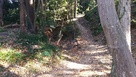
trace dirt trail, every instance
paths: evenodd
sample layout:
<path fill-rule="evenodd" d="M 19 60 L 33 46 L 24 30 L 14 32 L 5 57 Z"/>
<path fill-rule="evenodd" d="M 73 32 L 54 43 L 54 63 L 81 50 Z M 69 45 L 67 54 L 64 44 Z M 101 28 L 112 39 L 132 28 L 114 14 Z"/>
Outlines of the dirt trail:
<path fill-rule="evenodd" d="M 77 38 L 75 38 L 79 41 L 77 41 L 81 48 L 77 48 L 71 51 L 62 50 L 64 51 L 63 57 L 64 55 L 65 59 L 60 61 L 60 62 L 59 66 L 54 67 L 52 70 L 45 74 L 39 75 L 36 76 L 39 77 L 109 77 L 109 75 L 111 67 L 111 57 L 105 45 L 100 45 L 96 42 L 94 42 L 92 38 L 93 38 L 89 29 L 86 25 L 82 25 L 87 23 L 82 22 L 83 19 L 84 21 L 83 17 L 78 17 L 77 20 L 75 18 L 75 22 L 77 26 L 77 28 L 81 31 L 81 35 Z"/>
<path fill-rule="evenodd" d="M 77 17 L 77 18 L 74 20 L 76 24 L 77 27 L 80 30 L 82 38 L 84 38 L 84 39 L 89 42 L 92 42 L 92 40 L 93 38 L 92 38 L 92 35 L 90 34 L 91 33 L 89 29 L 89 27 L 86 26 L 86 24 L 85 23 L 88 23 L 85 20 L 84 21 L 82 21 L 83 19 L 82 15 Z M 80 23 L 79 23 L 80 22 Z M 85 25 L 85 26 L 84 25 Z M 87 28 L 86 27 L 87 27 Z"/>

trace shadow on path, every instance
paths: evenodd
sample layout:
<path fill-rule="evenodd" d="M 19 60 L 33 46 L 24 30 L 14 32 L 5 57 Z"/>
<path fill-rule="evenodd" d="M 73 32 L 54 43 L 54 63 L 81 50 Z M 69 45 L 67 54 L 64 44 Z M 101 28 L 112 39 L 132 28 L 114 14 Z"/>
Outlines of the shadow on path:
<path fill-rule="evenodd" d="M 6 68 L 1 65 L 0 66 L 0 77 L 22 77 L 18 75 L 11 71 L 7 68 Z"/>

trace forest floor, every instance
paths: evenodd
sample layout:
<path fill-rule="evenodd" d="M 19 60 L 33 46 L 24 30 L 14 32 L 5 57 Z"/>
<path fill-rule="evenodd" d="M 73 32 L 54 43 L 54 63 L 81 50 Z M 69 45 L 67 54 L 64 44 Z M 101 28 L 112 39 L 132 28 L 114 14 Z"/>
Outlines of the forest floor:
<path fill-rule="evenodd" d="M 76 26 L 79 30 L 80 31 L 80 35 L 73 40 L 64 40 L 60 42 L 61 48 L 61 52 L 62 52 L 61 56 L 63 56 L 63 59 L 60 59 L 58 63 L 53 64 L 53 63 L 48 66 L 41 64 L 43 63 L 38 62 L 35 60 L 30 64 L 25 64 L 24 66 L 16 65 L 18 64 L 11 65 L 3 61 L 0 61 L 0 77 L 109 77 L 110 72 L 112 63 L 112 58 L 109 51 L 107 50 L 107 46 L 105 40 L 104 35 L 103 33 L 97 36 L 92 36 L 89 27 L 89 22 L 86 21 L 83 17 L 84 16 L 80 16 L 75 19 L 74 19 Z M 10 29 L 12 30 L 7 30 L 8 32 L 8 34 L 5 32 L 0 33 L 0 42 L 4 41 L 8 41 L 10 43 L 7 43 L 13 45 L 13 41 L 14 41 L 17 39 L 13 37 L 15 37 L 17 32 L 18 32 L 18 29 Z M 132 46 L 133 52 L 136 48 L 135 47 L 135 44 L 136 40 L 132 41 L 133 45 Z M 136 36 L 134 33 L 132 39 L 136 38 Z M 133 30 L 131 31 L 136 33 L 136 30 Z M 4 46 L 8 46 L 10 45 L 6 45 Z M 4 50 L 8 50 L 8 48 Z M 135 54 L 134 57 L 135 59 Z M 2 49 L 1 47 L 0 49 Z"/>

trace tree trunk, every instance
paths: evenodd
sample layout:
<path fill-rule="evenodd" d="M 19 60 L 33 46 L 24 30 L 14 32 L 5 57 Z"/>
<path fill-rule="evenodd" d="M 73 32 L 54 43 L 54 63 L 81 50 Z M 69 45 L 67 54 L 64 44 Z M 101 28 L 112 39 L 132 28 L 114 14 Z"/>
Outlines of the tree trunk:
<path fill-rule="evenodd" d="M 129 33 L 131 32 L 127 33 L 127 31 L 130 31 L 125 29 L 124 29 L 125 24 L 126 26 L 127 24 L 127 28 L 130 29 L 129 26 L 130 28 L 130 20 L 129 22 L 130 18 L 128 17 L 131 15 L 129 14 L 125 14 L 127 13 L 122 14 L 125 16 L 123 17 L 122 21 L 124 22 L 121 23 L 125 22 L 124 25 L 125 23 L 124 27 L 120 22 L 121 22 L 121 21 L 118 16 L 115 8 L 114 0 L 106 0 L 100 1 L 102 0 L 97 0 L 99 13 L 101 23 L 104 30 L 104 31 L 106 37 L 109 49 L 112 54 L 113 60 L 113 64 L 112 71 L 111 73 L 112 77 L 136 77 L 136 67 L 134 63 L 133 58 L 130 52 L 131 52 L 130 47 L 129 49 L 129 44 L 126 42 L 128 42 L 126 36 L 131 34 Z M 123 12 L 125 12 L 129 13 L 130 11 L 131 10 L 126 10 Z M 127 2 L 126 4 L 130 6 L 130 3 Z M 123 18 L 125 18 L 127 17 L 127 19 L 123 20 L 125 19 Z M 125 20 L 126 20 L 128 21 L 126 23 Z M 126 16 L 124 15 L 129 15 L 129 16 Z M 129 41 L 131 40 L 130 38 Z M 128 1 L 130 0 L 126 0 Z"/>
<path fill-rule="evenodd" d="M 0 0 L 0 26 L 4 25 L 3 24 L 3 0 Z"/>
<path fill-rule="evenodd" d="M 30 24 L 29 27 L 30 25 L 30 30 L 33 32 L 35 32 L 35 23 L 34 25 L 35 16 L 34 5 L 34 1 L 32 0 L 25 0 L 26 6 L 26 10 L 27 14 L 26 12 L 28 20 L 28 24 Z"/>
<path fill-rule="evenodd" d="M 44 20 L 46 23 L 46 10 L 47 0 L 41 0 L 41 8 L 43 16 L 42 17 L 42 21 L 43 19 L 42 24 L 42 27 L 46 26 L 45 25 L 43 22 Z M 43 29 L 44 29 L 45 28 L 43 28 Z"/>
<path fill-rule="evenodd" d="M 77 0 L 74 0 L 74 18 L 76 18 L 77 10 Z"/>
<path fill-rule="evenodd" d="M 127 40 L 128 45 L 131 51 L 131 33 L 130 29 L 131 19 L 130 14 L 131 16 L 131 7 L 130 3 L 131 5 L 131 0 L 119 0 L 119 5 L 118 9 L 119 13 L 119 18 L 121 25 L 122 28 L 124 32 L 125 36 Z M 128 26 L 129 26 L 129 27 L 128 28 Z"/>
<path fill-rule="evenodd" d="M 20 0 L 20 28 L 21 32 L 25 32 L 24 17 L 24 0 Z"/>

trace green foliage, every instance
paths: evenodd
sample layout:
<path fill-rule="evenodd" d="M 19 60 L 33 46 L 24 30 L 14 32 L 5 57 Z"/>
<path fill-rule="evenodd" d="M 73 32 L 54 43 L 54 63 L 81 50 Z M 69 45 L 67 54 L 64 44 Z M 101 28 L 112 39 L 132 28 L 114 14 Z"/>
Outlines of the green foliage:
<path fill-rule="evenodd" d="M 34 34 L 28 34 L 20 33 L 19 38 L 18 36 L 18 41 L 17 42 L 22 44 L 20 45 L 27 46 L 37 44 L 40 42 L 47 42 L 47 39 L 41 34 L 38 35 Z"/>
<path fill-rule="evenodd" d="M 39 26 L 39 27 L 43 29 L 45 26 L 53 27 L 54 28 L 58 26 L 60 26 L 64 23 L 67 23 L 67 19 L 68 21 L 67 17 L 69 13 L 68 5 L 68 1 L 64 0 L 50 0 L 45 3 L 46 7 L 46 10 L 41 9 L 39 8 L 37 16 L 37 23 Z"/>
<path fill-rule="evenodd" d="M 86 11 L 89 6 L 90 2 L 90 0 L 79 0 L 79 7 L 78 11 L 81 13 Z"/>
<path fill-rule="evenodd" d="M 49 57 L 49 58 L 53 56 L 54 54 L 58 53 L 59 49 L 55 46 L 50 44 L 48 44 L 46 39 L 44 39 L 45 37 L 37 35 L 31 34 L 20 34 L 15 43 L 19 46 L 17 47 L 18 46 L 11 48 L 7 48 L 9 49 L 5 48 L 4 50 L 4 47 L 3 49 L 1 45 L 0 50 L 0 60 L 1 60 L 11 63 L 25 63 L 27 61 L 36 60 L 40 61 L 44 61 L 45 59 L 43 58 Z"/>
<path fill-rule="evenodd" d="M 2 43 L 0 43 L 0 48 L 2 45 Z M 1 41 L 1 37 L 0 39 Z"/>
<path fill-rule="evenodd" d="M 99 18 L 98 11 L 97 7 L 94 8 L 86 12 L 85 13 L 85 17 L 88 21 L 97 23 L 100 22 Z"/>
<path fill-rule="evenodd" d="M 42 35 L 28 34 L 22 34 L 24 35 L 21 34 L 18 39 L 17 43 L 21 44 L 21 45 L 26 47 L 27 48 L 27 52 L 29 53 L 33 53 L 31 54 L 35 53 L 39 53 L 39 51 L 42 55 L 43 57 L 43 54 L 47 56 L 50 56 L 54 54 L 52 53 L 56 53 L 58 50 L 59 52 L 58 48 L 53 45 L 49 44 L 48 43 L 46 38 Z"/>
<path fill-rule="evenodd" d="M 19 3 L 14 1 L 12 2 L 14 3 L 10 3 L 8 0 L 4 0 L 3 9 L 3 16 L 4 24 L 18 23 L 19 21 Z"/>
<path fill-rule="evenodd" d="M 2 28 L 0 28 L 0 32 L 5 32 L 6 30 Z"/>
<path fill-rule="evenodd" d="M 133 1 L 131 2 L 136 4 L 136 0 L 131 0 Z"/>
<path fill-rule="evenodd" d="M 47 52 L 48 51 L 43 51 L 42 54 L 42 56 L 51 56 L 51 53 Z"/>
<path fill-rule="evenodd" d="M 14 52 L 15 50 L 10 49 L 5 51 L 0 50 L 0 60 L 1 60 L 13 63 L 19 62 L 23 60 L 23 56 L 25 55 L 18 51 L 16 52 Z"/>
<path fill-rule="evenodd" d="M 132 1 L 131 12 L 131 28 L 136 28 L 136 0 L 132 0 L 131 3 Z"/>
<path fill-rule="evenodd" d="M 74 23 L 72 22 L 70 23 L 66 25 L 64 25 L 66 26 L 62 28 L 63 39 L 74 39 L 74 38 L 78 32 L 75 31 L 77 31 L 74 26 Z"/>
<path fill-rule="evenodd" d="M 96 3 L 95 0 L 79 0 L 78 3 L 79 3 L 78 10 L 79 13 L 83 13 L 92 9 L 95 7 L 96 7 Z"/>
<path fill-rule="evenodd" d="M 98 35 L 103 31 L 102 26 L 96 26 L 98 27 L 94 27 L 92 28 L 91 26 L 91 30 L 93 35 L 96 36 Z"/>
<path fill-rule="evenodd" d="M 63 7 L 67 6 L 67 1 L 65 0 L 49 0 L 48 4 L 49 6 L 49 8 L 50 10 L 59 9 Z"/>
<path fill-rule="evenodd" d="M 100 34 L 103 30 L 101 24 L 100 26 L 100 21 L 97 7 L 94 7 L 93 9 L 86 12 L 85 15 L 85 19 L 87 19 L 90 23 L 90 28 L 92 32 L 92 34 L 96 36 L 96 35 Z"/>

